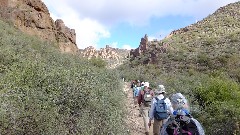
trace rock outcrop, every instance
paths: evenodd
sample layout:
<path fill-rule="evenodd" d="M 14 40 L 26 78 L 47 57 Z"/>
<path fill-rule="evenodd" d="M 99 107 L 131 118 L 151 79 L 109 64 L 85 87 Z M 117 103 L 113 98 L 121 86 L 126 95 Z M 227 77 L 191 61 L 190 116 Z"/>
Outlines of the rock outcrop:
<path fill-rule="evenodd" d="M 146 55 L 143 61 L 143 64 L 154 63 L 155 63 L 157 57 L 162 53 L 166 53 L 167 49 L 168 47 L 169 49 L 169 45 L 166 43 L 161 42 L 163 41 L 159 41 L 155 40 L 151 41 L 148 40 L 148 37 L 145 33 L 145 35 L 141 40 L 139 47 L 135 49 L 132 49 L 130 52 L 130 56 L 131 60 L 133 60 L 137 58 L 139 58 L 139 56 L 143 56 Z"/>
<path fill-rule="evenodd" d="M 100 58 L 108 62 L 108 67 L 113 68 L 114 68 L 119 65 L 122 64 L 124 60 L 128 57 L 129 51 L 130 50 L 123 49 L 113 48 L 108 45 L 107 44 L 105 48 L 101 48 L 98 50 L 92 46 L 90 46 L 82 50 L 80 48 L 80 55 L 89 59 L 94 58 Z"/>
<path fill-rule="evenodd" d="M 88 46 L 90 47 L 85 48 L 82 52 L 83 57 L 86 57 L 90 59 L 91 58 L 95 58 L 110 59 L 114 59 L 118 60 L 120 57 L 117 53 L 115 48 L 112 48 L 108 46 L 105 47 L 107 48 L 100 48 L 100 50 L 95 49 L 93 46 Z"/>
<path fill-rule="evenodd" d="M 140 55 L 142 53 L 146 51 L 147 51 L 149 45 L 148 42 L 148 37 L 146 33 L 145 35 L 142 39 L 141 37 L 141 41 L 139 47 L 135 49 L 133 49 L 130 51 L 130 55 L 136 57 Z"/>
<path fill-rule="evenodd" d="M 56 42 L 58 43 L 61 51 L 64 52 L 76 53 L 78 50 L 76 43 L 76 37 L 75 30 L 69 28 L 65 26 L 64 22 L 61 20 L 57 20 L 54 22 L 52 18 L 50 16 L 48 9 L 44 3 L 40 0 L 1 0 L 0 3 L 0 17 L 4 20 L 12 23 L 18 28 L 22 31 L 31 35 L 35 35 L 41 38 L 42 39 L 51 41 Z"/>

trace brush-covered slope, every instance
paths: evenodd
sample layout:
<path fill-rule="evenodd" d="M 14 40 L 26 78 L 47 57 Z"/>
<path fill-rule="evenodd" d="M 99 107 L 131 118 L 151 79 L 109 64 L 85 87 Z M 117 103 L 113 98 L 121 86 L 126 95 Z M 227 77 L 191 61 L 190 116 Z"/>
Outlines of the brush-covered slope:
<path fill-rule="evenodd" d="M 200 71 L 207 72 L 215 70 L 223 70 L 227 71 L 235 78 L 240 80 L 240 62 L 239 63 L 240 52 L 240 1 L 220 8 L 216 12 L 200 21 L 196 23 L 181 29 L 173 31 L 171 34 L 161 41 L 158 41 L 158 43 L 148 42 L 148 49 L 143 53 L 140 56 L 132 58 L 132 64 L 135 65 L 147 63 L 152 63 L 157 65 L 164 70 L 168 72 L 169 71 Z M 161 51 L 163 46 L 167 50 Z"/>
<path fill-rule="evenodd" d="M 16 29 L 10 25 L 0 21 L 0 110 L 0 134 L 5 135 L 44 135 L 87 134 L 105 135 L 108 134 L 126 134 L 125 126 L 123 121 L 124 117 L 123 103 L 124 97 L 121 84 L 118 76 L 115 71 L 108 70 L 99 63 L 94 63 L 72 55 L 59 52 L 58 45 L 54 45 L 47 42 L 44 42 L 35 37 L 28 36 Z"/>
<path fill-rule="evenodd" d="M 172 55 L 173 60 L 185 64 L 189 67 L 199 65 L 202 70 L 208 69 L 212 70 L 213 69 L 218 69 L 222 67 L 229 69 L 229 68 L 233 69 L 239 67 L 240 62 L 236 60 L 240 57 L 240 12 L 240 2 L 230 4 L 217 10 L 214 14 L 210 15 L 201 21 L 197 22 L 197 23 L 179 30 L 173 32 L 166 38 L 162 41 L 170 45 L 169 51 Z M 192 68 L 197 68 L 196 66 Z"/>

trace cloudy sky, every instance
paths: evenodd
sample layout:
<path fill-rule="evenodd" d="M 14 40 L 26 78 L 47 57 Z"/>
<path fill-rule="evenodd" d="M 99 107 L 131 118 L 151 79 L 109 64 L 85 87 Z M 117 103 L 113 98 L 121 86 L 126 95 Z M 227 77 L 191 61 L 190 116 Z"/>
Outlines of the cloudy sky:
<path fill-rule="evenodd" d="M 149 39 L 162 39 L 172 31 L 189 25 L 201 20 L 211 14 L 219 8 L 228 4 L 239 0 L 42 0 L 48 8 L 53 19 L 62 19 L 67 27 L 76 30 L 78 48 L 82 49 L 91 46 L 99 49 L 109 45 L 113 47 L 129 49 L 132 48 L 137 48 L 142 37 L 146 34 L 149 36 Z"/>

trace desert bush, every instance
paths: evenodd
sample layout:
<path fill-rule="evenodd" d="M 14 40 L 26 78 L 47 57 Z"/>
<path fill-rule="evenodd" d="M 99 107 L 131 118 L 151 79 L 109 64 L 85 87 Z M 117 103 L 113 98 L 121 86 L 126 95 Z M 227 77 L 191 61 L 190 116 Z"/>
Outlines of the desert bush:
<path fill-rule="evenodd" d="M 240 40 L 239 37 L 239 32 L 237 33 L 233 33 L 229 34 L 228 38 L 230 39 L 230 42 L 238 42 Z"/>
<path fill-rule="evenodd" d="M 117 72 L 111 70 L 107 70 L 100 61 L 91 61 L 68 54 L 60 53 L 54 44 L 38 40 L 37 38 L 26 35 L 15 29 L 10 25 L 0 22 L 0 32 L 2 37 L 0 39 L 0 68 L 1 72 L 0 81 L 0 133 L 3 134 L 24 134 L 28 135 L 33 134 L 37 135 L 44 134 L 53 135 L 60 134 L 97 134 L 101 135 L 110 134 L 126 134 L 124 119 L 125 113 L 123 102 L 124 98 L 121 81 Z"/>
<path fill-rule="evenodd" d="M 209 68 L 210 68 L 214 65 L 213 64 L 210 57 L 209 58 L 208 54 L 204 53 L 199 53 L 197 56 L 197 64 L 198 62 L 200 66 L 205 66 Z"/>
<path fill-rule="evenodd" d="M 224 134 L 234 134 L 235 132 L 239 132 L 238 126 L 240 119 L 240 109 L 239 111 L 240 105 L 240 87 L 238 83 L 237 83 L 225 76 L 221 77 L 217 77 L 206 79 L 197 87 L 196 86 L 195 94 L 203 112 L 201 116 L 198 117 L 203 123 L 206 129 L 208 135 L 209 134 L 213 135 Z"/>
<path fill-rule="evenodd" d="M 95 66 L 101 68 L 106 67 L 107 64 L 106 61 L 102 60 L 104 59 L 98 58 L 92 58 L 89 60 L 90 62 L 91 63 Z"/>

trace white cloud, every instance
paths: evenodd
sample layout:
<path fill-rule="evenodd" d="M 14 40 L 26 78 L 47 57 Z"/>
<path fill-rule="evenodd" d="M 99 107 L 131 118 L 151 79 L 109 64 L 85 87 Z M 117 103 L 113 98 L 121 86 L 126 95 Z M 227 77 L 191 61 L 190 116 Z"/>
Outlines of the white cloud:
<path fill-rule="evenodd" d="M 113 25 L 113 23 L 126 22 L 133 23 L 136 25 L 140 24 L 144 24 L 149 21 L 152 16 L 163 17 L 161 16 L 174 15 L 189 16 L 193 16 L 197 18 L 201 18 L 206 16 L 210 13 L 215 11 L 216 9 L 229 3 L 239 1 L 237 0 L 129 0 L 90 0 L 86 1 L 80 0 L 72 0 L 68 1 L 69 5 L 74 9 L 83 15 L 92 18 L 96 19 L 103 24 L 108 24 Z"/>
<path fill-rule="evenodd" d="M 169 29 L 167 30 L 161 30 L 156 33 L 155 33 L 151 35 L 150 34 L 148 38 L 150 42 L 151 41 L 158 39 L 156 40 L 162 40 L 163 39 L 170 34 L 173 30 L 174 29 Z"/>
<path fill-rule="evenodd" d="M 119 47 L 119 43 L 117 42 L 112 42 L 114 43 L 106 44 L 113 48 L 118 48 L 130 50 L 135 48 L 130 47 L 132 46 L 130 45 L 125 45 L 127 44 L 120 46 L 122 47 Z"/>
<path fill-rule="evenodd" d="M 114 42 L 108 45 L 111 47 L 114 48 L 118 48 L 118 42 Z"/>
<path fill-rule="evenodd" d="M 110 37 L 110 33 L 106 27 L 95 20 L 93 19 L 88 18 L 87 16 L 85 17 L 80 14 L 69 5 L 68 1 L 63 0 L 59 0 L 57 5 L 53 0 L 43 0 L 43 1 L 48 7 L 50 11 L 51 15 L 51 16 L 54 20 L 58 19 L 62 19 L 64 21 L 65 25 L 72 29 L 75 29 L 76 34 L 77 38 L 76 37 L 78 48 L 85 48 L 89 46 L 93 46 L 97 48 L 98 48 L 97 44 L 101 37 L 102 38 L 106 38 Z"/>
<path fill-rule="evenodd" d="M 151 41 L 155 40 L 159 40 L 159 37 L 152 36 L 148 36 L 148 40 Z"/>
<path fill-rule="evenodd" d="M 53 18 L 56 19 L 58 18 L 63 20 L 67 26 L 71 28 L 76 30 L 77 38 L 77 43 L 79 48 L 84 48 L 91 45 L 92 46 L 98 47 L 97 44 L 101 38 L 110 38 L 110 28 L 120 23 L 128 23 L 134 26 L 138 25 L 142 26 L 147 25 L 152 17 L 162 17 L 172 15 L 185 16 L 189 16 L 193 17 L 198 20 L 199 20 L 214 12 L 218 8 L 227 4 L 238 1 L 239 0 L 86 0 L 41 0 L 46 4 L 50 11 Z"/>
<path fill-rule="evenodd" d="M 122 49 L 126 49 L 129 50 L 134 49 L 129 45 L 123 45 Z"/>

